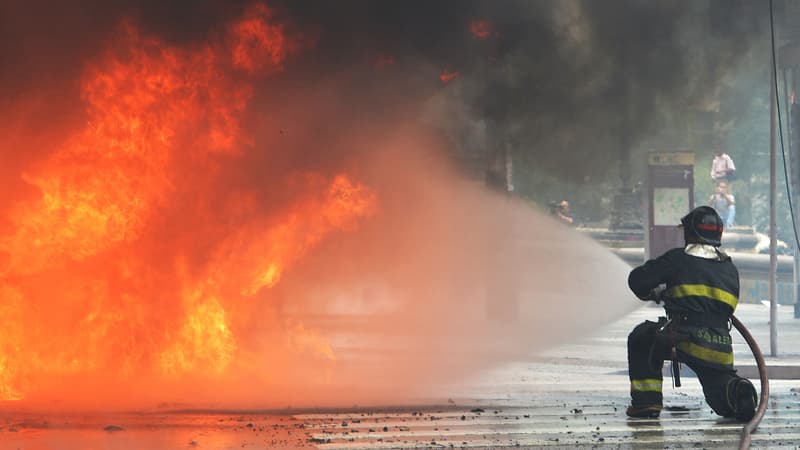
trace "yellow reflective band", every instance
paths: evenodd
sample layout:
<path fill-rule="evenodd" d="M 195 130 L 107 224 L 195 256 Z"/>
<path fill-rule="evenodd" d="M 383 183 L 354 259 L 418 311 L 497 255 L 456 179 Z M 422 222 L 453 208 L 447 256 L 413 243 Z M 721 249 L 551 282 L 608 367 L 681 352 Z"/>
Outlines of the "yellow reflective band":
<path fill-rule="evenodd" d="M 698 296 L 710 298 L 727 304 L 734 309 L 737 307 L 738 302 L 738 298 L 734 295 L 724 290 L 701 284 L 685 284 L 672 287 L 669 293 L 671 297 L 678 298 L 692 296 Z"/>
<path fill-rule="evenodd" d="M 661 392 L 662 390 L 662 380 L 658 379 L 644 379 L 640 380 L 631 380 L 631 391 L 638 391 Z"/>
<path fill-rule="evenodd" d="M 707 348 L 701 346 L 690 342 L 681 342 L 676 345 L 678 349 L 698 359 L 723 365 L 733 365 L 733 352 L 722 352 Z"/>

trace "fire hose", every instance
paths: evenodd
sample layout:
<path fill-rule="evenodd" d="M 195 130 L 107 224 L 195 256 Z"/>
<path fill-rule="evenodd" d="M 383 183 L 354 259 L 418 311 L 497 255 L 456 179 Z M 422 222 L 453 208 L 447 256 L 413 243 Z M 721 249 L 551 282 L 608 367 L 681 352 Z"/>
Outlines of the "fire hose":
<path fill-rule="evenodd" d="M 763 418 L 767 408 L 769 393 L 769 382 L 767 374 L 766 363 L 758 345 L 748 329 L 732 314 L 730 318 L 732 326 L 737 329 L 749 346 L 756 361 L 758 369 L 761 387 L 761 392 L 757 410 L 752 418 L 742 429 L 739 450 L 746 450 L 750 448 L 751 440 L 751 435 L 755 430 Z M 653 291 L 651 299 L 660 305 L 664 300 L 665 286 L 661 285 Z M 673 365 L 673 380 L 677 380 L 676 386 L 680 386 L 679 369 Z M 665 329 L 669 322 L 663 326 L 661 330 Z"/>
<path fill-rule="evenodd" d="M 760 349 L 755 340 L 743 324 L 733 315 L 731 315 L 731 323 L 736 328 L 746 341 L 752 352 L 757 364 L 761 386 L 761 393 L 758 407 L 753 417 L 742 429 L 739 450 L 745 450 L 750 448 L 751 440 L 751 434 L 760 423 L 765 413 L 767 407 L 769 394 L 769 381 L 767 375 L 766 364 Z"/>
<path fill-rule="evenodd" d="M 739 332 L 744 338 L 752 352 L 757 364 L 761 386 L 761 394 L 758 407 L 754 415 L 748 423 L 742 428 L 739 450 L 745 450 L 749 449 L 751 441 L 751 434 L 756 428 L 764 416 L 767 406 L 769 394 L 769 382 L 766 369 L 766 364 L 760 349 L 752 336 L 743 324 L 733 315 L 731 315 L 731 323 Z M 672 358 L 673 362 L 672 370 L 673 372 L 673 381 L 676 387 L 680 387 L 680 370 L 675 362 L 674 346 Z M 659 331 L 663 331 L 671 321 L 667 321 Z"/>

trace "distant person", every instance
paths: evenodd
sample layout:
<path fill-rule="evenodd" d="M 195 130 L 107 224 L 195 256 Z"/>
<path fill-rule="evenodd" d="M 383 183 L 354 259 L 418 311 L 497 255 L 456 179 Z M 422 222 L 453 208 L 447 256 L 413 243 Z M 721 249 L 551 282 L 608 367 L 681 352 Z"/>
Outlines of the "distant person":
<path fill-rule="evenodd" d="M 627 278 L 630 289 L 640 299 L 662 302 L 667 316 L 659 318 L 658 322 L 646 321 L 635 327 L 628 337 L 628 368 L 630 383 L 631 404 L 626 411 L 627 416 L 638 418 L 658 418 L 662 409 L 662 367 L 665 360 L 686 364 L 696 373 L 708 405 L 719 415 L 747 423 L 754 415 L 758 399 L 752 382 L 736 374 L 730 329 L 730 318 L 737 306 L 740 288 L 738 271 L 730 257 L 719 249 L 723 227 L 722 220 L 713 209 L 707 206 L 699 206 L 681 219 L 685 243 L 685 247 L 672 249 L 632 270 Z"/>
<path fill-rule="evenodd" d="M 708 203 L 720 216 L 723 220 L 725 227 L 729 227 L 733 226 L 736 212 L 735 207 L 735 199 L 733 195 L 728 192 L 728 183 L 723 181 L 716 186 L 715 193 L 710 196 Z"/>
<path fill-rule="evenodd" d="M 712 161 L 711 176 L 712 180 L 716 183 L 733 181 L 732 180 L 735 174 L 736 168 L 732 159 L 729 155 L 721 150 L 717 150 Z"/>
<path fill-rule="evenodd" d="M 562 202 L 554 203 L 550 203 L 550 211 L 552 215 L 567 224 L 572 225 L 575 220 L 569 215 L 570 207 L 569 202 L 565 200 L 560 201 Z"/>

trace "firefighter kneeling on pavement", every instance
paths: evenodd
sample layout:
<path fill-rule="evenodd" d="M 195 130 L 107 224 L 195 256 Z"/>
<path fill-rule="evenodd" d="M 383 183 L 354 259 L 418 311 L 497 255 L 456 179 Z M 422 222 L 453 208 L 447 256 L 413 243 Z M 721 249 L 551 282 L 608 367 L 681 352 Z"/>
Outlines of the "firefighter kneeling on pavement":
<path fill-rule="evenodd" d="M 629 287 L 639 299 L 662 302 L 667 315 L 658 322 L 646 321 L 633 329 L 628 338 L 628 359 L 632 401 L 626 412 L 628 416 L 639 418 L 658 418 L 662 409 L 662 368 L 665 360 L 686 364 L 695 372 L 702 386 L 706 401 L 717 414 L 746 422 L 754 416 L 757 400 L 756 391 L 751 382 L 737 375 L 733 367 L 733 355 L 729 321 L 738 303 L 739 289 L 739 274 L 730 257 L 720 250 L 723 221 L 711 207 L 700 206 L 681 219 L 686 247 L 672 249 L 632 270 L 628 278 Z"/>

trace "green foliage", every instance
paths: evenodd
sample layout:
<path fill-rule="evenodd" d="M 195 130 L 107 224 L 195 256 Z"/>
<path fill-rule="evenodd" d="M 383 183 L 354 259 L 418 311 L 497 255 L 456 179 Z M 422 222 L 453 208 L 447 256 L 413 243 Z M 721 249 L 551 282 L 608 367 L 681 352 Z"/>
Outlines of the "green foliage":
<path fill-rule="evenodd" d="M 770 141 L 770 81 L 769 53 L 766 43 L 758 43 L 746 56 L 727 86 L 720 90 L 720 107 L 715 119 L 715 127 L 721 146 L 732 156 L 737 168 L 737 180 L 731 184 L 731 192 L 736 196 L 737 210 L 736 224 L 751 225 L 760 233 L 769 233 L 769 182 L 770 170 L 769 163 Z M 790 244 L 794 242 L 790 210 L 787 199 L 780 141 L 777 145 L 777 238 Z M 708 175 L 710 168 L 710 156 L 707 161 L 699 161 L 696 173 L 696 201 L 705 203 L 714 187 Z M 783 132 L 785 140 L 788 126 L 786 111 L 786 94 L 780 91 Z M 779 78 L 779 88 L 783 86 L 783 79 Z M 785 141 L 787 153 L 789 148 Z"/>

